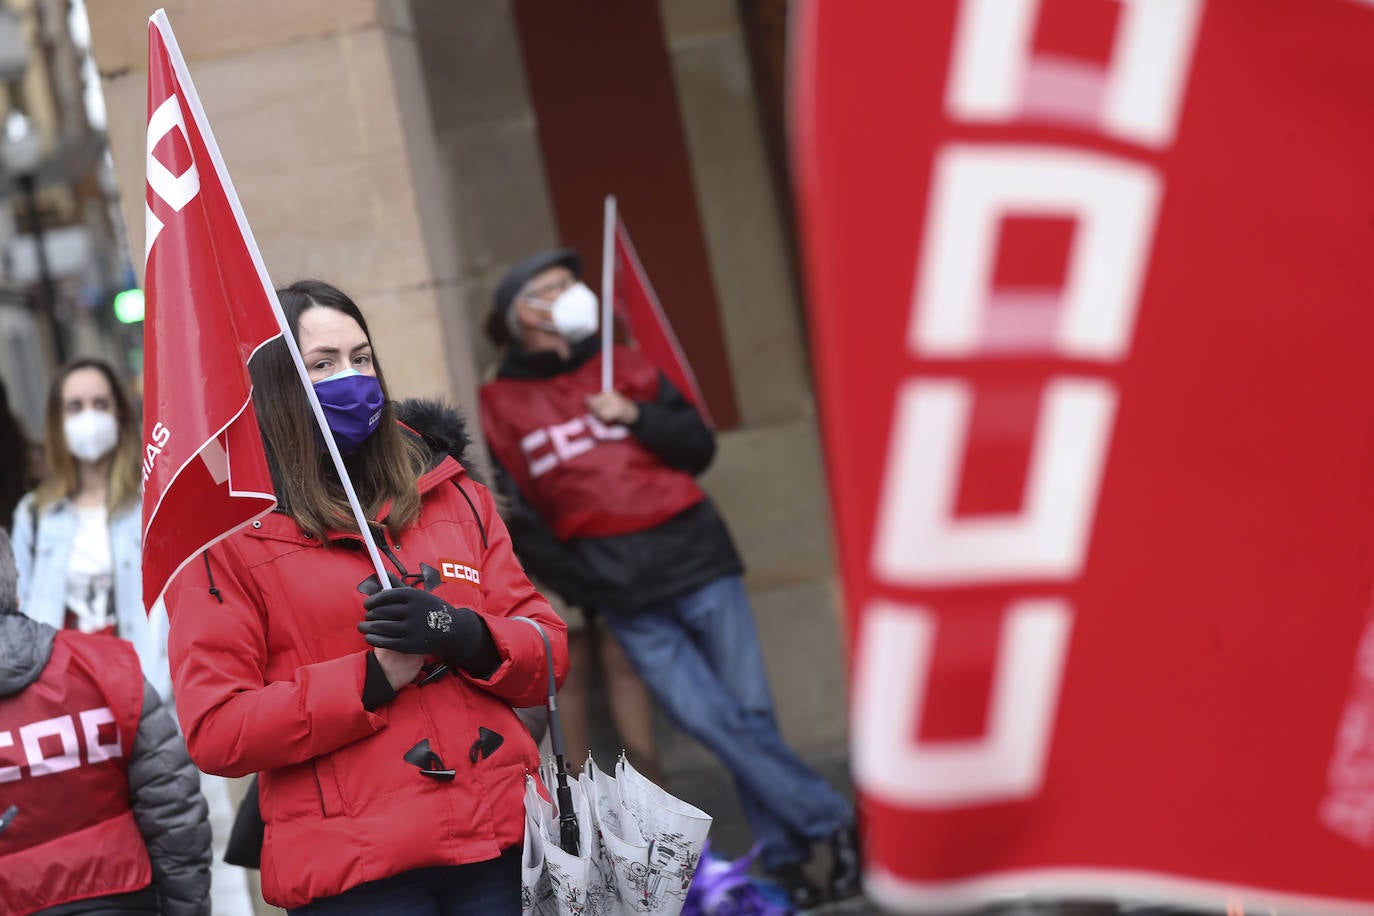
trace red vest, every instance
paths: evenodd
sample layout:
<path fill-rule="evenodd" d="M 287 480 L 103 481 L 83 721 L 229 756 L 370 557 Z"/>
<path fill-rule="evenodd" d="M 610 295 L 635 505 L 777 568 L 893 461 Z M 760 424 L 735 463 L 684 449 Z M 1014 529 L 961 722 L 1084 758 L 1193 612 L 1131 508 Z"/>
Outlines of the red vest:
<path fill-rule="evenodd" d="M 6 913 L 25 914 L 71 901 L 137 890 L 151 883 L 151 865 L 130 806 L 128 762 L 141 715 L 144 681 L 134 649 L 124 640 L 66 630 L 56 634 L 51 658 L 39 678 L 17 694 L 0 698 L 0 812 L 15 804 L 19 813 L 0 835 L 0 908 Z"/>
<path fill-rule="evenodd" d="M 627 534 L 653 528 L 705 498 L 692 476 L 667 466 L 622 426 L 601 424 L 587 409 L 586 396 L 600 391 L 601 359 L 599 354 L 575 370 L 548 378 L 499 378 L 483 386 L 480 392 L 483 426 L 491 450 L 526 499 L 562 540 Z M 659 391 L 659 372 L 636 350 L 618 346 L 614 350 L 614 390 L 635 401 L 654 401 Z"/>

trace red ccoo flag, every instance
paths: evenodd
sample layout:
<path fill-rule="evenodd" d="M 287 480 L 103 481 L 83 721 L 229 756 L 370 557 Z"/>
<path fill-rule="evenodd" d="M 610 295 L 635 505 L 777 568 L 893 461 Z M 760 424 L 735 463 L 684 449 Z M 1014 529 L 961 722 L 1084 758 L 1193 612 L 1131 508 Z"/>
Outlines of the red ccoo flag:
<path fill-rule="evenodd" d="M 1374 475 L 1374 374 L 1370 200 L 1374 198 L 1374 4 L 1335 0 L 1143 0 L 937 0 L 879 4 L 810 0 L 798 5 L 789 97 L 819 403 L 850 646 L 852 770 L 864 826 L 867 891 L 886 912 L 951 912 L 1017 897 L 1168 902 L 1193 910 L 1374 913 Z"/>
<path fill-rule="evenodd" d="M 614 247 L 615 258 L 614 305 L 616 312 L 625 324 L 632 343 L 691 401 L 708 424 L 715 427 L 696 379 L 637 255 L 623 221 L 616 217 Z"/>
<path fill-rule="evenodd" d="M 275 506 L 272 483 L 252 403 L 247 361 L 258 348 L 282 333 L 273 289 L 166 16 L 160 9 L 149 21 L 146 238 L 145 401 L 143 473 L 143 578 L 145 606 L 152 607 L 176 572 L 202 550 Z"/>

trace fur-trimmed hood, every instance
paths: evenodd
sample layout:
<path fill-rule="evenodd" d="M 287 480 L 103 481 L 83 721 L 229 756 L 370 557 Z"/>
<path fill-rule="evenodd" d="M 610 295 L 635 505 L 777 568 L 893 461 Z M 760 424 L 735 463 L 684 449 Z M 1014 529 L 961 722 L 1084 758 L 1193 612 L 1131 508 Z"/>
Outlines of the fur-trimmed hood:
<path fill-rule="evenodd" d="M 466 418 L 455 408 L 438 400 L 413 398 L 394 403 L 397 420 L 421 436 L 427 447 L 438 457 L 446 454 L 458 461 L 470 478 L 481 481 L 466 453 L 467 447 L 472 443 L 467 431 Z"/>

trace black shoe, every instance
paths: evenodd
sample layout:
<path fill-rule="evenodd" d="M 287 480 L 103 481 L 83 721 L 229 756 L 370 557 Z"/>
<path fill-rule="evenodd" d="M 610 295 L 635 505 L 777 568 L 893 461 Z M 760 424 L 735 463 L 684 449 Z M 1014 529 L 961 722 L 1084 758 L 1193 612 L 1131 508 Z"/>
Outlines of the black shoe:
<path fill-rule="evenodd" d="M 837 901 L 862 896 L 861 859 L 857 828 L 852 825 L 836 832 L 830 839 L 832 854 L 832 867 L 827 884 L 831 900 Z"/>
<path fill-rule="evenodd" d="M 793 907 L 804 910 L 819 906 L 823 901 L 821 890 L 810 880 L 801 864 L 787 864 L 770 872 L 769 877 L 782 887 Z"/>

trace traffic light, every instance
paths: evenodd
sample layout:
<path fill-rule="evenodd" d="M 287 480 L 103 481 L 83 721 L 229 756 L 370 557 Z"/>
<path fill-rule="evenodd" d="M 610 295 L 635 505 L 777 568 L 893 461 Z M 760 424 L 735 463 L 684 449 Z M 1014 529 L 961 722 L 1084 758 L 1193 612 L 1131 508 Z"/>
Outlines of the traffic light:
<path fill-rule="evenodd" d="M 144 293 L 142 289 L 136 288 L 121 290 L 113 298 L 113 313 L 118 321 L 125 324 L 141 323 L 144 319 L 145 310 Z"/>

